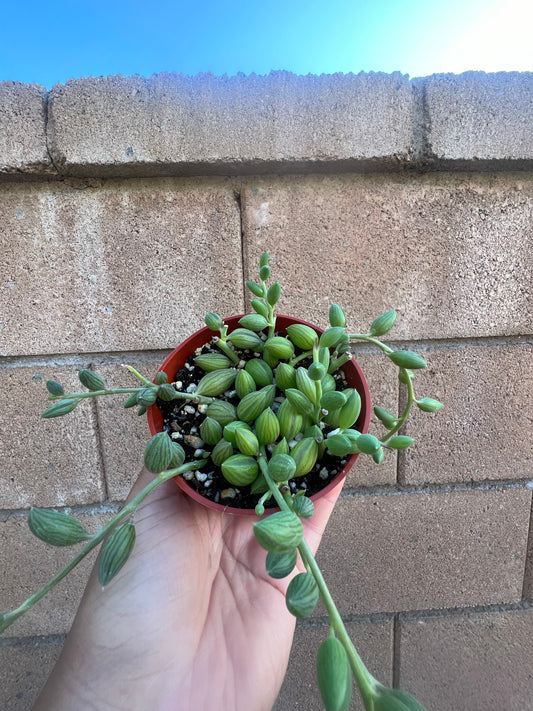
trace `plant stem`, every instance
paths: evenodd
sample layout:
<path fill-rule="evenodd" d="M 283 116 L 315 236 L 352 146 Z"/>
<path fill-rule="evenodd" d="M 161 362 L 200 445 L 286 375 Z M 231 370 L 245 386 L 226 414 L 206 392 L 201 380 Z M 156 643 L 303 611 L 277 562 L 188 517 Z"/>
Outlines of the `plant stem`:
<path fill-rule="evenodd" d="M 145 388 L 128 388 L 106 389 L 81 393 L 73 393 L 50 396 L 48 399 L 52 401 L 71 398 L 80 399 L 105 395 L 140 392 L 141 390 L 145 390 Z"/>
<path fill-rule="evenodd" d="M 228 344 L 225 337 L 223 339 L 222 337 L 214 341 L 216 346 L 226 354 L 235 364 L 239 364 L 239 358 L 233 350 Z"/>
<path fill-rule="evenodd" d="M 82 550 L 59 572 L 53 578 L 17 608 L 0 616 L 0 634 L 30 609 L 56 585 L 96 547 L 119 524 L 126 518 L 134 513 L 140 504 L 157 486 L 182 473 L 189 470 L 199 468 L 204 462 L 196 461 L 162 472 L 151 482 L 98 532 L 90 540 Z"/>
<path fill-rule="evenodd" d="M 351 641 L 343 622 L 316 561 L 306 541 L 303 538 L 298 548 L 303 562 L 307 569 L 314 577 L 322 599 L 326 607 L 330 620 L 331 625 L 334 629 L 339 639 L 345 648 L 351 668 L 367 711 L 373 711 L 373 701 L 379 683 L 369 672 Z M 261 470 L 269 487 L 281 510 L 292 511 L 292 509 L 268 473 L 268 466 L 264 447 L 261 447 L 261 455 L 258 459 Z"/>

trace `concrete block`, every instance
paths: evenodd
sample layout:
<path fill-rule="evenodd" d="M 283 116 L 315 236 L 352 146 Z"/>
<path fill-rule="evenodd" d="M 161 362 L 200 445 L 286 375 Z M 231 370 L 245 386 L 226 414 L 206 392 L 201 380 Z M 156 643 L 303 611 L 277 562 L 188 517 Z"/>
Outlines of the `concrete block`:
<path fill-rule="evenodd" d="M 45 88 L 36 84 L 27 84 L 11 81 L 1 81 L 0 86 L 0 180 L 25 178 L 55 173 L 46 145 Z"/>
<path fill-rule="evenodd" d="M 531 286 L 533 267 L 533 247 L 530 215 L 533 210 L 533 180 L 512 177 L 431 175 L 422 177 L 362 176 L 320 176 L 249 179 L 243 192 L 243 224 L 246 279 L 254 277 L 260 252 L 270 251 L 275 278 L 283 287 L 280 311 L 296 315 L 323 326 L 327 321 L 329 303 L 339 302 L 347 312 L 349 328 L 364 333 L 374 318 L 393 307 L 398 311 L 398 323 L 389 337 L 396 339 L 446 338 L 524 334 L 533 332 L 533 296 Z"/>
<path fill-rule="evenodd" d="M 533 664 L 533 613 L 530 609 L 513 611 L 406 620 L 401 622 L 400 643 L 400 686 L 415 694 L 423 704 L 433 711 L 447 711 L 451 709 L 475 711 L 495 710 L 510 711 L 523 711 L 530 708 L 533 695 L 533 678 L 531 672 Z"/>
<path fill-rule="evenodd" d="M 274 72 L 267 76 L 217 77 L 207 74 L 190 77 L 174 74 L 158 74 L 149 78 L 116 76 L 71 80 L 52 89 L 50 96 L 49 142 L 52 155 L 61 172 L 72 175 L 124 176 L 139 175 L 235 174 L 295 170 L 310 166 L 319 171 L 331 163 L 358 168 L 397 167 L 411 158 L 413 126 L 413 94 L 408 78 L 399 74 L 378 74 L 298 76 L 285 72 Z"/>
<path fill-rule="evenodd" d="M 297 625 L 287 674 L 273 711 L 323 711 L 323 706 L 316 678 L 316 657 L 320 644 L 328 635 L 330 626 L 322 624 L 315 625 Z M 369 671 L 384 684 L 392 684 L 392 651 L 393 637 L 392 620 L 377 622 L 354 622 L 346 624 L 348 632 Z M 363 711 L 356 685 L 354 684 L 351 709 Z"/>
<path fill-rule="evenodd" d="M 96 421 L 93 408 L 89 402 L 82 402 L 74 411 L 63 417 L 45 420 L 39 416 L 50 404 L 45 386 L 47 378 L 60 381 L 66 391 L 79 392 L 81 387 L 76 376 L 76 369 L 70 366 L 50 367 L 46 365 L 0 369 L 0 391 L 2 395 L 2 406 L 0 410 L 0 459 L 2 466 L 0 472 L 1 508 L 8 509 L 35 506 L 62 506 L 100 501 L 105 498 L 105 487 L 96 433 Z"/>
<path fill-rule="evenodd" d="M 0 518 L 0 562 L 3 574 L 0 580 L 0 598 L 2 611 L 13 610 L 45 584 L 70 561 L 81 546 L 73 547 L 55 547 L 47 544 L 34 537 L 28 528 L 26 515 L 18 514 Z M 43 635 L 48 634 L 62 634 L 68 632 L 80 601 L 91 570 L 98 554 L 95 549 L 60 583 L 6 631 L 6 637 Z M 111 518 L 112 514 L 73 514 L 90 533 L 95 532 Z"/>
<path fill-rule="evenodd" d="M 475 168 L 476 163 L 481 167 L 485 164 L 501 167 L 531 167 L 533 163 L 533 72 L 506 72 L 487 74 L 480 72 L 467 72 L 460 75 L 438 74 L 416 81 L 423 86 L 428 134 L 427 138 L 429 154 L 453 166 L 468 163 L 471 168 Z"/>
<path fill-rule="evenodd" d="M 126 498 L 143 465 L 143 456 L 145 447 L 150 437 L 146 416 L 138 417 L 136 408 L 128 409 L 122 407 L 128 395 L 120 396 L 116 395 L 98 399 L 97 404 L 100 436 L 108 496 L 111 501 L 120 501 Z M 138 387 L 138 381 L 125 369 L 117 365 L 110 364 L 96 367 L 95 369 L 111 387 Z M 152 379 L 164 359 L 163 355 L 159 361 L 145 361 L 132 364 L 140 373 Z"/>
<path fill-rule="evenodd" d="M 184 338 L 202 325 L 205 312 L 218 308 L 224 315 L 243 312 L 240 222 L 238 204 L 224 181 L 205 187 L 198 183 L 160 180 L 98 184 L 76 183 L 67 185 L 9 186 L 0 194 L 0 216 L 4 237 L 1 241 L 4 262 L 0 308 L 0 355 L 173 348 Z"/>
<path fill-rule="evenodd" d="M 0 687 L 0 707 L 5 711 L 27 711 L 31 709 L 54 666 L 61 651 L 61 644 L 56 642 L 51 644 L 45 640 L 34 643 L 20 644 L 13 646 L 0 646 L 0 666 L 2 670 L 2 683 Z"/>
<path fill-rule="evenodd" d="M 522 488 L 501 491 L 465 491 L 342 498 L 336 506 L 318 553 L 317 559 L 341 614 L 358 614 L 452 607 L 520 601 L 525 562 L 531 492 Z"/>
<path fill-rule="evenodd" d="M 533 348 L 528 344 L 509 346 L 456 348 L 443 350 L 432 350 L 424 354 L 429 364 L 428 371 L 421 371 L 415 380 L 415 391 L 418 397 L 423 396 L 435 397 L 444 403 L 444 408 L 435 414 L 423 413 L 415 407 L 404 432 L 416 438 L 414 445 L 400 454 L 400 481 L 405 484 L 412 484 L 533 478 Z"/>

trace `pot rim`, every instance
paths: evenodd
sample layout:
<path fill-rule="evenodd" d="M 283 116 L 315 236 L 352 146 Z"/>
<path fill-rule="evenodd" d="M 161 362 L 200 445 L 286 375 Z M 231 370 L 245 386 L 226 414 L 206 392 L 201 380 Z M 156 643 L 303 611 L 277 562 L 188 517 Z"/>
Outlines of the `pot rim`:
<path fill-rule="evenodd" d="M 172 378 L 183 365 L 190 354 L 213 338 L 214 332 L 206 326 L 192 334 L 173 350 L 165 359 L 159 368 L 158 372 L 173 369 Z M 356 387 L 361 396 L 362 406 L 363 424 L 361 428 L 362 433 L 368 432 L 371 413 L 371 405 L 369 389 L 364 375 L 357 361 L 353 358 L 341 368 L 349 374 L 351 381 L 358 381 L 348 383 Z M 205 507 L 225 513 L 243 516 L 256 516 L 254 509 L 245 509 L 215 502 L 203 496 L 185 482 L 183 477 L 179 476 L 174 479 L 181 490 L 190 497 Z M 322 489 L 311 496 L 311 500 L 315 501 L 324 496 L 339 484 L 353 467 L 359 455 L 354 453 L 348 460 L 342 470 Z M 152 436 L 162 431 L 162 414 L 155 403 L 147 409 L 147 417 L 149 429 Z M 276 314 L 276 323 L 281 331 L 285 331 L 286 327 L 292 323 L 299 323 L 310 327 L 320 336 L 324 330 L 300 318 Z M 228 327 L 229 333 L 239 326 L 238 321 L 244 315 L 238 315 L 222 319 Z M 264 510 L 266 515 L 279 511 L 278 507 Z"/>

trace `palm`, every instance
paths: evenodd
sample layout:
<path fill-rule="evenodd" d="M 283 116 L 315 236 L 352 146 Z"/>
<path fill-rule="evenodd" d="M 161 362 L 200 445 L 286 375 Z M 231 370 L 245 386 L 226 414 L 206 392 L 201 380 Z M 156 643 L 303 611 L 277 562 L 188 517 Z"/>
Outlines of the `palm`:
<path fill-rule="evenodd" d="M 117 577 L 102 592 L 94 573 L 88 587 L 63 655 L 79 678 L 87 678 L 87 666 L 98 665 L 95 674 L 107 676 L 97 703 L 103 710 L 108 699 L 124 698 L 124 706 L 109 706 L 131 710 L 157 708 L 166 711 L 199 711 L 216 708 L 221 711 L 270 711 L 285 673 L 294 627 L 294 619 L 286 609 L 284 595 L 288 580 L 272 580 L 265 572 L 265 553 L 255 540 L 252 529 L 253 517 L 233 517 L 206 509 L 182 494 L 172 481 L 156 489 L 139 509 L 135 518 L 137 541 L 130 559 Z M 315 548 L 337 495 L 337 491 L 319 506 L 307 535 L 311 547 Z M 149 480 L 144 478 L 135 486 L 135 492 Z M 85 657 L 85 649 L 91 650 L 91 658 Z M 136 689 L 130 696 L 126 689 Z"/>

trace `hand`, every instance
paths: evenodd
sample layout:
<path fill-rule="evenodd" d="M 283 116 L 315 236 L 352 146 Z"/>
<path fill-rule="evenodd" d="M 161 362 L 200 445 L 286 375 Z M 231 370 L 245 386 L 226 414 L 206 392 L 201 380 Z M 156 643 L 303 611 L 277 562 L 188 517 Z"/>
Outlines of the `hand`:
<path fill-rule="evenodd" d="M 254 517 L 237 517 L 209 510 L 184 495 L 171 480 L 157 488 L 140 506 L 135 516 L 137 539 L 132 554 L 118 575 L 102 591 L 94 569 L 59 661 L 35 705 L 33 711 L 119 711 L 271 711 L 285 674 L 296 620 L 286 609 L 284 593 L 292 575 L 282 580 L 274 580 L 265 573 L 265 554 L 252 533 Z M 315 504 L 315 516 L 304 522 L 305 536 L 314 553 L 343 484 Z M 139 492 L 153 477 L 144 469 L 129 498 Z M 302 571 L 301 560 L 293 575 Z"/>

